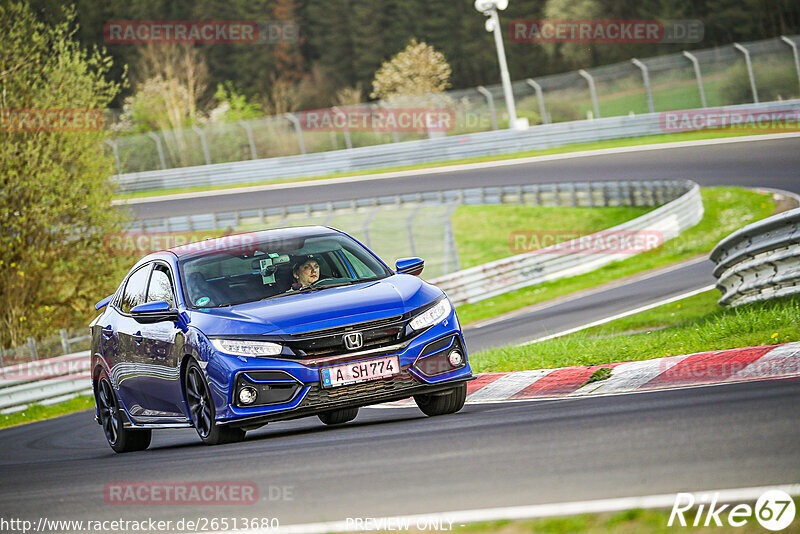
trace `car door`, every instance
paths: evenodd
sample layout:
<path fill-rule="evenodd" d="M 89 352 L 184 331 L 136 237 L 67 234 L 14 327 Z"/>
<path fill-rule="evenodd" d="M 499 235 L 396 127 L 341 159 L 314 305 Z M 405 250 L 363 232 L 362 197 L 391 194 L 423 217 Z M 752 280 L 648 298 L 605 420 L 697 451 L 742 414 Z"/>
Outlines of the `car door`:
<path fill-rule="evenodd" d="M 129 413 L 135 417 L 143 415 L 144 409 L 143 404 L 148 404 L 143 398 L 142 384 L 144 377 L 149 371 L 146 365 L 148 359 L 144 356 L 143 337 L 140 324 L 134 320 L 130 313 L 131 309 L 146 302 L 147 290 L 150 274 L 153 264 L 148 263 L 134 270 L 127 279 L 115 316 L 115 332 L 117 348 L 117 360 L 113 362 L 111 370 L 113 381 L 117 386 L 120 398 Z"/>
<path fill-rule="evenodd" d="M 140 390 L 140 404 L 151 417 L 164 418 L 183 418 L 181 407 L 183 400 L 180 379 L 180 364 L 184 339 L 183 333 L 174 321 L 162 321 L 155 323 L 139 325 L 142 338 L 141 352 L 146 366 L 149 372 L 143 375 L 139 385 Z M 172 309 L 176 308 L 176 299 L 172 272 L 167 264 L 156 261 L 150 274 L 146 302 L 167 302 Z"/>

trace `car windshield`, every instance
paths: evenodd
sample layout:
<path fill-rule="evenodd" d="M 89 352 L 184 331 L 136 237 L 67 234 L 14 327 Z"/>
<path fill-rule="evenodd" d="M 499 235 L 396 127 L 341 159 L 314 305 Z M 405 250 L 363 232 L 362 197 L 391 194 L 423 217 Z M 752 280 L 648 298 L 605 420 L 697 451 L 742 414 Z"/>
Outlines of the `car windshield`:
<path fill-rule="evenodd" d="M 291 295 L 380 279 L 393 274 L 366 249 L 347 236 L 326 234 L 300 237 L 241 240 L 243 244 L 222 250 L 217 249 L 182 259 L 180 265 L 185 301 L 189 307 L 199 308 L 220 307 Z"/>

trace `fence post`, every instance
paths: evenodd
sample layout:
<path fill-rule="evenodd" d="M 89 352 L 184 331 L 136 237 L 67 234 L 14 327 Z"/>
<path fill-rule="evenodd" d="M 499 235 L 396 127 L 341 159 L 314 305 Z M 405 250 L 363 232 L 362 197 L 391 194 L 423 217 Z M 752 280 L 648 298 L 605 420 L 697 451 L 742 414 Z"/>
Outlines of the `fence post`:
<path fill-rule="evenodd" d="M 543 94 L 542 90 L 541 85 L 529 77 L 525 82 L 535 90 L 539 106 L 542 124 L 548 124 L 550 123 L 546 110 L 543 98 Z"/>
<path fill-rule="evenodd" d="M 257 159 L 257 155 L 256 150 L 252 129 L 249 123 L 245 120 L 241 120 L 236 122 L 241 125 L 245 130 L 247 134 L 250 149 L 251 153 L 251 159 Z"/>
<path fill-rule="evenodd" d="M 794 61 L 799 83 L 800 83 L 800 57 L 798 53 L 798 48 L 797 43 L 785 36 L 781 36 L 781 40 L 791 47 L 792 49 Z"/>
<path fill-rule="evenodd" d="M 493 131 L 498 129 L 498 125 L 495 107 L 494 98 L 491 92 L 483 86 L 479 86 L 475 89 L 486 98 L 490 113 L 492 126 Z"/>
<path fill-rule="evenodd" d="M 0 371 L 2 371 L 4 364 L 3 360 L 4 352 L 2 346 L 0 346 Z"/>
<path fill-rule="evenodd" d="M 121 167 L 121 162 L 119 157 L 118 144 L 117 139 L 105 139 L 105 143 L 111 146 L 114 157 L 115 158 L 118 175 L 122 174 Z"/>
<path fill-rule="evenodd" d="M 648 69 L 646 65 L 641 61 L 636 58 L 634 58 L 630 61 L 642 71 L 643 80 L 646 92 L 647 99 L 648 103 L 648 108 L 650 113 L 655 113 L 654 106 Z"/>
<path fill-rule="evenodd" d="M 696 56 L 687 51 L 683 51 L 683 55 L 690 60 L 693 64 L 694 69 L 700 95 L 702 107 L 707 109 L 707 104 L 699 62 Z"/>
<path fill-rule="evenodd" d="M 581 76 L 586 80 L 588 84 L 593 105 L 594 113 L 594 118 L 601 118 L 594 79 L 586 70 L 580 69 L 577 73 Z"/>
<path fill-rule="evenodd" d="M 752 65 L 749 51 L 745 47 L 738 43 L 734 43 L 733 46 L 743 54 L 745 58 L 746 67 L 748 72 L 749 79 L 753 96 L 754 103 L 758 104 L 759 100 L 756 86 L 754 78 L 754 74 L 752 69 Z"/>
<path fill-rule="evenodd" d="M 406 224 L 407 236 L 409 241 L 410 251 L 410 256 L 417 256 L 414 238 L 413 233 L 413 222 L 416 217 L 421 206 L 419 205 L 413 209 L 411 214 L 406 220 Z"/>
<path fill-rule="evenodd" d="M 162 170 L 166 170 L 167 168 L 166 164 L 165 157 L 161 140 L 157 134 L 153 132 L 147 132 L 147 135 L 155 142 L 160 162 Z"/>
<path fill-rule="evenodd" d="M 68 333 L 66 329 L 60 329 L 59 333 L 62 347 L 63 354 L 70 354 L 70 343 Z"/>
<path fill-rule="evenodd" d="M 205 134 L 203 130 L 196 126 L 192 126 L 192 130 L 200 137 L 202 149 L 203 149 L 204 159 L 207 166 L 211 164 L 209 148 L 207 142 Z"/>
<path fill-rule="evenodd" d="M 336 114 L 341 114 L 345 115 L 344 126 L 343 132 L 345 137 L 345 143 L 347 149 L 352 149 L 353 147 L 350 133 L 349 128 L 347 124 L 348 123 L 347 116 L 339 107 L 335 106 L 331 108 Z"/>
<path fill-rule="evenodd" d="M 39 359 L 35 339 L 32 337 L 28 337 L 27 340 L 28 345 L 30 354 L 33 360 L 37 360 Z"/>
<path fill-rule="evenodd" d="M 296 134 L 301 154 L 306 155 L 306 149 L 302 133 L 302 128 L 299 120 L 294 114 L 290 113 L 285 113 L 284 116 L 287 119 L 293 124 Z"/>

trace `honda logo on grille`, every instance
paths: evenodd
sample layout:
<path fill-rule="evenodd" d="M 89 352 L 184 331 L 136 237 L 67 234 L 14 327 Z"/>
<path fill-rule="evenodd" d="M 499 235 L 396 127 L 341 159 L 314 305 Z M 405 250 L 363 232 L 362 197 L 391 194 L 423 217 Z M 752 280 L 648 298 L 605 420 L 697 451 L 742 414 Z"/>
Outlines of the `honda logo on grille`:
<path fill-rule="evenodd" d="M 348 350 L 352 350 L 357 349 L 362 347 L 363 343 L 363 338 L 361 332 L 353 332 L 353 333 L 344 334 L 343 338 L 345 346 Z"/>

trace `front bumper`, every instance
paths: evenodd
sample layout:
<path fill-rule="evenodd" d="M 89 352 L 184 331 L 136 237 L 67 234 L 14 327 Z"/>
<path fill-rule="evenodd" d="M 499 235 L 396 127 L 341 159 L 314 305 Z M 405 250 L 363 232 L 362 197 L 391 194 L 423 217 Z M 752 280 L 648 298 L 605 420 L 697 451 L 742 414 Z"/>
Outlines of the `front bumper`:
<path fill-rule="evenodd" d="M 218 424 L 256 424 L 303 417 L 341 408 L 364 406 L 403 399 L 415 395 L 447 391 L 457 385 L 473 379 L 460 327 L 454 311 L 447 319 L 423 332 L 401 348 L 371 355 L 367 358 L 352 360 L 352 362 L 397 355 L 401 372 L 393 377 L 325 388 L 320 385 L 320 366 L 305 365 L 302 361 L 253 358 L 236 358 L 218 354 L 217 362 L 208 366 L 210 382 L 216 391 L 217 419 Z M 241 407 L 236 400 L 238 389 L 245 380 L 263 384 L 262 377 L 268 378 L 276 372 L 275 382 L 286 391 L 282 401 L 265 405 Z M 445 355 L 453 350 L 459 350 L 464 358 L 464 364 L 455 368 L 447 366 Z M 220 371 L 225 371 L 218 381 L 213 375 Z"/>

